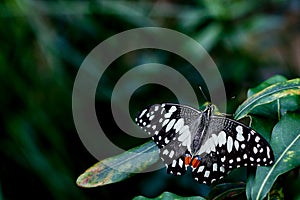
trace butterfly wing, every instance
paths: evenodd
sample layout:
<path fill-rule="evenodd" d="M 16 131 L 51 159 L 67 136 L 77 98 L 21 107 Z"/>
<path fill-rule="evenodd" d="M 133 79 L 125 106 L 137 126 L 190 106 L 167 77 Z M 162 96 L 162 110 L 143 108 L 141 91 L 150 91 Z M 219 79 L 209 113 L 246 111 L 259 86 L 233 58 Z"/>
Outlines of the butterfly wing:
<path fill-rule="evenodd" d="M 234 120 L 220 116 L 211 116 L 205 139 L 202 145 L 196 154 L 203 159 L 198 167 L 193 172 L 194 178 L 199 182 L 209 184 L 229 173 L 232 169 L 241 167 L 242 166 L 264 166 L 271 165 L 274 161 L 274 157 L 273 152 L 267 141 L 259 134 L 254 130 Z"/>
<path fill-rule="evenodd" d="M 160 149 L 160 156 L 167 168 L 167 172 L 176 175 L 180 175 L 184 174 L 191 158 L 191 145 L 193 138 L 192 133 L 196 132 L 198 120 L 202 113 L 199 111 L 190 107 L 176 104 L 165 103 L 167 104 L 156 104 L 148 107 L 138 114 L 138 116 L 136 119 L 136 123 L 145 131 L 149 134 Z"/>

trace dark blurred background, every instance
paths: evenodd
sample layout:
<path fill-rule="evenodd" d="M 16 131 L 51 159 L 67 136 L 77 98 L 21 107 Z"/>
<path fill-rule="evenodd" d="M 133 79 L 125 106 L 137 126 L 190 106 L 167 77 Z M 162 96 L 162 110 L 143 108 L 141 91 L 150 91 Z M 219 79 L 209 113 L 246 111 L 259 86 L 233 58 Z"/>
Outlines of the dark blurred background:
<path fill-rule="evenodd" d="M 215 1 L 207 0 L 177 1 L 160 0 L 100 1 L 60 1 L 6 0 L 0 2 L 0 18 L 1 22 L 0 37 L 0 87 L 2 94 L 0 100 L 1 115 L 0 166 L 0 199 L 38 198 L 49 199 L 111 199 L 120 196 L 124 199 L 130 199 L 138 195 L 153 197 L 164 191 L 169 191 L 183 196 L 206 195 L 210 188 L 198 184 L 191 179 L 190 175 L 176 178 L 166 175 L 164 169 L 155 172 L 140 174 L 122 182 L 92 189 L 79 188 L 75 183 L 78 176 L 97 161 L 85 148 L 78 136 L 72 119 L 72 89 L 76 74 L 86 55 L 96 46 L 109 37 L 126 30 L 138 27 L 156 26 L 173 29 L 192 37 L 205 47 L 219 68 L 225 84 L 228 100 L 228 113 L 232 113 L 246 97 L 247 88 L 255 86 L 273 75 L 280 74 L 290 78 L 299 77 L 300 71 L 300 4 L 298 0 L 249 1 L 233 0 Z M 190 69 L 183 60 L 167 52 L 150 50 L 140 50 L 122 56 L 113 63 L 113 69 L 107 70 L 100 82 L 103 88 L 96 94 L 96 107 L 99 120 L 104 129 L 112 135 L 111 140 L 127 150 L 148 140 L 130 137 L 121 131 L 114 122 L 110 109 L 110 96 L 115 83 L 122 74 L 138 64 L 156 62 L 173 66 L 184 74 L 196 90 L 201 81 L 188 70 Z M 166 101 L 177 101 L 174 95 L 165 88 L 154 85 L 148 85 L 139 89 L 132 98 L 130 111 L 133 115 L 141 108 L 151 103 Z M 204 101 L 200 93 L 198 101 Z"/>

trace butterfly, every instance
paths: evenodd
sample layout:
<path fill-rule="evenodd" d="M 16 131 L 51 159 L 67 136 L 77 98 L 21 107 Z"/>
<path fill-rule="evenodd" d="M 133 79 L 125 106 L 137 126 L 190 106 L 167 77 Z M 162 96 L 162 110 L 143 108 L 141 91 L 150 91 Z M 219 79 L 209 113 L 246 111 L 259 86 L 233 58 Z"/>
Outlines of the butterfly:
<path fill-rule="evenodd" d="M 209 185 L 222 178 L 226 175 L 233 169 L 245 166 L 266 166 L 271 165 L 274 161 L 274 154 L 269 144 L 259 133 L 247 126 L 239 122 L 221 115 L 214 114 L 214 106 L 210 103 L 203 111 L 184 105 L 168 103 L 152 105 L 142 110 L 137 116 L 135 120 L 138 126 L 148 133 L 159 148 L 160 152 L 160 157 L 164 163 L 167 169 L 167 173 L 175 175 L 183 175 L 189 166 L 192 168 L 192 173 L 193 177 L 197 182 Z"/>

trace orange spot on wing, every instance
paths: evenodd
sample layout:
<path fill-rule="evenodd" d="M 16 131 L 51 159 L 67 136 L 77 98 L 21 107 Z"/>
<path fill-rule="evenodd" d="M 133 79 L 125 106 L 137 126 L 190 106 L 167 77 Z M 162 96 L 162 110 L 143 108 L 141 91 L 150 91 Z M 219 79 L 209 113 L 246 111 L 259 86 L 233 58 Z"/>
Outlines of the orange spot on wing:
<path fill-rule="evenodd" d="M 197 168 L 200 164 L 200 160 L 196 157 L 192 160 L 191 166 L 194 168 Z"/>
<path fill-rule="evenodd" d="M 185 160 L 185 165 L 188 166 L 190 165 L 191 159 L 191 155 L 187 155 L 186 154 L 185 158 L 184 162 Z"/>

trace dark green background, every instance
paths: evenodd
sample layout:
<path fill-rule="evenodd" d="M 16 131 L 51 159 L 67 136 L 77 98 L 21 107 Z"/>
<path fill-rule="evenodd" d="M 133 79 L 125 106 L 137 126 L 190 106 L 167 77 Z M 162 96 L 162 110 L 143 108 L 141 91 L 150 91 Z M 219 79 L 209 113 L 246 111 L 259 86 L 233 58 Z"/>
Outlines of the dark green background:
<path fill-rule="evenodd" d="M 182 177 L 167 176 L 164 169 L 151 173 L 137 175 L 123 182 L 92 189 L 78 188 L 75 183 L 78 176 L 97 161 L 85 148 L 78 137 L 72 118 L 71 101 L 72 89 L 77 71 L 86 55 L 96 46 L 104 40 L 122 31 L 138 27 L 155 26 L 173 29 L 192 37 L 203 45 L 218 66 L 225 84 L 228 100 L 228 113 L 233 113 L 237 106 L 245 99 L 247 89 L 276 74 L 280 74 L 290 78 L 298 77 L 300 72 L 300 19 L 299 13 L 300 5 L 298 0 L 282 1 L 243 1 L 235 0 L 213 1 L 133 1 L 48 1 L 8 0 L 0 2 L 0 81 L 1 134 L 0 147 L 1 164 L 0 169 L 0 199 L 38 198 L 49 199 L 111 199 L 121 195 L 123 199 L 130 199 L 137 195 L 156 196 L 165 190 L 184 196 L 206 195 L 209 188 L 193 181 L 189 175 Z M 130 148 L 147 141 L 127 136 L 117 127 L 113 120 L 110 109 L 110 96 L 114 85 L 119 77 L 134 66 L 154 61 L 174 67 L 186 76 L 195 90 L 203 83 L 200 77 L 194 74 L 189 65 L 177 56 L 164 51 L 140 50 L 120 57 L 104 75 L 99 84 L 103 86 L 96 96 L 96 105 L 99 121 L 114 142 L 124 148 Z M 143 107 L 151 103 L 166 101 L 176 102 L 174 95 L 164 88 L 149 84 L 139 89 L 132 98 L 130 110 L 132 116 Z M 199 101 L 204 102 L 203 96 L 199 93 Z M 234 171 L 230 178 L 235 179 Z"/>

